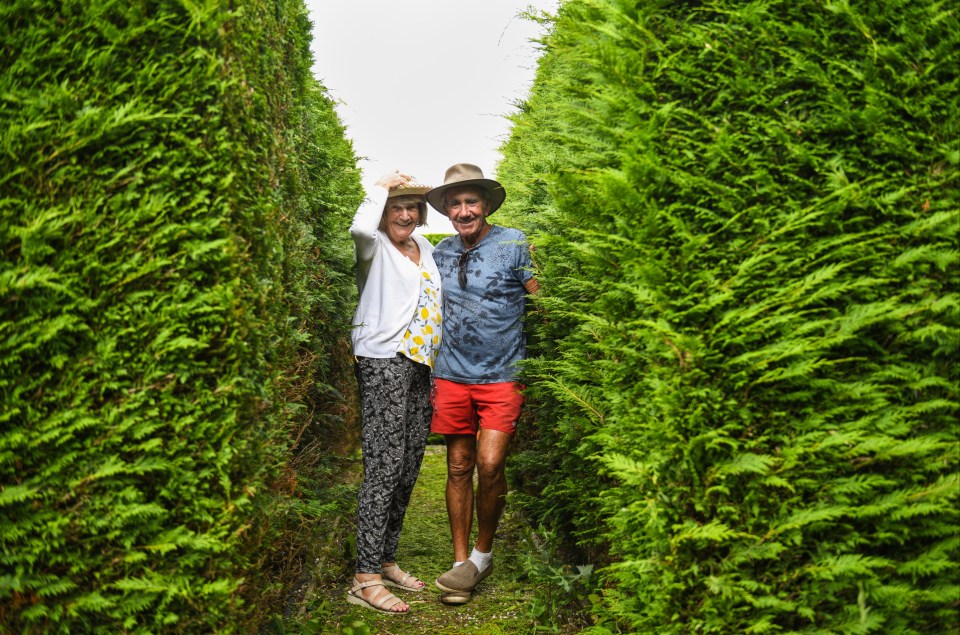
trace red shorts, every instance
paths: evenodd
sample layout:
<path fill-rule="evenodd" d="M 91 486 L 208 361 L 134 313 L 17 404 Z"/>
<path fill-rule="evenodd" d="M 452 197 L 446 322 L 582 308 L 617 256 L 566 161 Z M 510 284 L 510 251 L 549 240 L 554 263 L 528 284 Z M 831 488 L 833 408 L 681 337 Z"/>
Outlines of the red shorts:
<path fill-rule="evenodd" d="M 521 391 L 523 386 L 516 382 L 506 382 L 486 384 L 466 384 L 435 378 L 431 394 L 433 409 L 431 432 L 439 434 L 469 434 L 476 435 L 479 429 L 489 429 L 501 431 L 513 435 L 516 430 L 524 399 Z"/>

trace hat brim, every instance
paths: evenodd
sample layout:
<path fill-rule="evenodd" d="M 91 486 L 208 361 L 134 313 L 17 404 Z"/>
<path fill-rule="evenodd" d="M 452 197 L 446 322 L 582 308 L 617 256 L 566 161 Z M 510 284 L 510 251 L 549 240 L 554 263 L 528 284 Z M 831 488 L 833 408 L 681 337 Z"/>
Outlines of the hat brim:
<path fill-rule="evenodd" d="M 424 196 L 432 189 L 427 185 L 412 185 L 408 186 L 400 186 L 390 189 L 388 193 L 388 198 L 391 198 L 401 196 Z"/>
<path fill-rule="evenodd" d="M 505 200 L 506 196 L 505 190 L 501 184 L 495 180 L 482 178 L 484 179 L 470 179 L 442 185 L 432 188 L 426 195 L 426 200 L 432 207 L 445 216 L 447 216 L 446 212 L 443 208 L 443 196 L 445 191 L 450 188 L 468 186 L 477 186 L 484 190 L 488 193 L 491 203 L 491 208 L 487 215 L 491 214 L 501 206 Z"/>

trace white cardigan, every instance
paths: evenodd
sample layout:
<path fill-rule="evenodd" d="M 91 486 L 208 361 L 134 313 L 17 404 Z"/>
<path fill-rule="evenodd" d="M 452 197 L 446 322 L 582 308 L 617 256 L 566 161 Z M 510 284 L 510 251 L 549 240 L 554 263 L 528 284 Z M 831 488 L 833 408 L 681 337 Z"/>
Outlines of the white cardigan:
<path fill-rule="evenodd" d="M 390 358 L 397 355 L 402 338 L 416 311 L 420 288 L 420 268 L 394 247 L 386 233 L 378 229 L 387 197 L 387 190 L 375 186 L 373 194 L 366 199 L 357 211 L 350 229 L 355 248 L 356 272 L 359 300 L 353 321 L 352 342 L 354 355 L 377 358 Z M 419 245 L 422 264 L 436 282 L 439 290 L 440 276 L 432 256 L 433 248 L 429 241 L 415 233 L 412 237 Z"/>

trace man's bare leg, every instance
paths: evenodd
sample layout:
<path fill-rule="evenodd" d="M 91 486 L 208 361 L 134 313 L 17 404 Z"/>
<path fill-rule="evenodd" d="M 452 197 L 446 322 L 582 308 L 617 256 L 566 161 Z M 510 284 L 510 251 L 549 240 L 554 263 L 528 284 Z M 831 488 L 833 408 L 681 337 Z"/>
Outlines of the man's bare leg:
<path fill-rule="evenodd" d="M 477 438 L 472 435 L 451 435 L 445 435 L 447 451 L 446 503 L 454 552 L 454 560 L 458 562 L 465 561 L 469 556 L 469 540 L 472 524 L 474 501 L 473 474 L 477 456 Z"/>
<path fill-rule="evenodd" d="M 512 437 L 507 433 L 495 430 L 484 429 L 478 433 L 477 466 L 478 475 L 477 502 L 478 537 L 475 545 L 478 551 L 486 553 L 491 552 L 495 533 L 504 508 L 507 489 L 505 474 L 505 464 L 507 452 Z"/>

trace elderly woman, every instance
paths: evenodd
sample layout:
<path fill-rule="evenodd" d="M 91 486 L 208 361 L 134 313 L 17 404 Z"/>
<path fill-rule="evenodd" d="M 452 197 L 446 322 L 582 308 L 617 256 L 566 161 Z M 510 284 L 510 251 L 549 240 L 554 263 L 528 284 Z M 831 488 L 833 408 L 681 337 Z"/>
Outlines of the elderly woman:
<path fill-rule="evenodd" d="M 431 419 L 430 374 L 441 339 L 441 300 L 440 277 L 433 259 L 431 243 L 413 231 L 425 222 L 427 210 L 424 194 L 431 188 L 413 183 L 411 176 L 398 172 L 382 176 L 370 196 L 355 214 L 350 230 L 355 244 L 356 274 L 359 296 L 352 336 L 361 406 L 364 477 L 358 497 L 356 574 L 347 601 L 393 615 L 407 612 L 410 606 L 391 593 L 385 585 L 412 591 L 422 590 L 424 582 L 398 568 L 395 559 L 404 516 L 422 461 Z"/>

